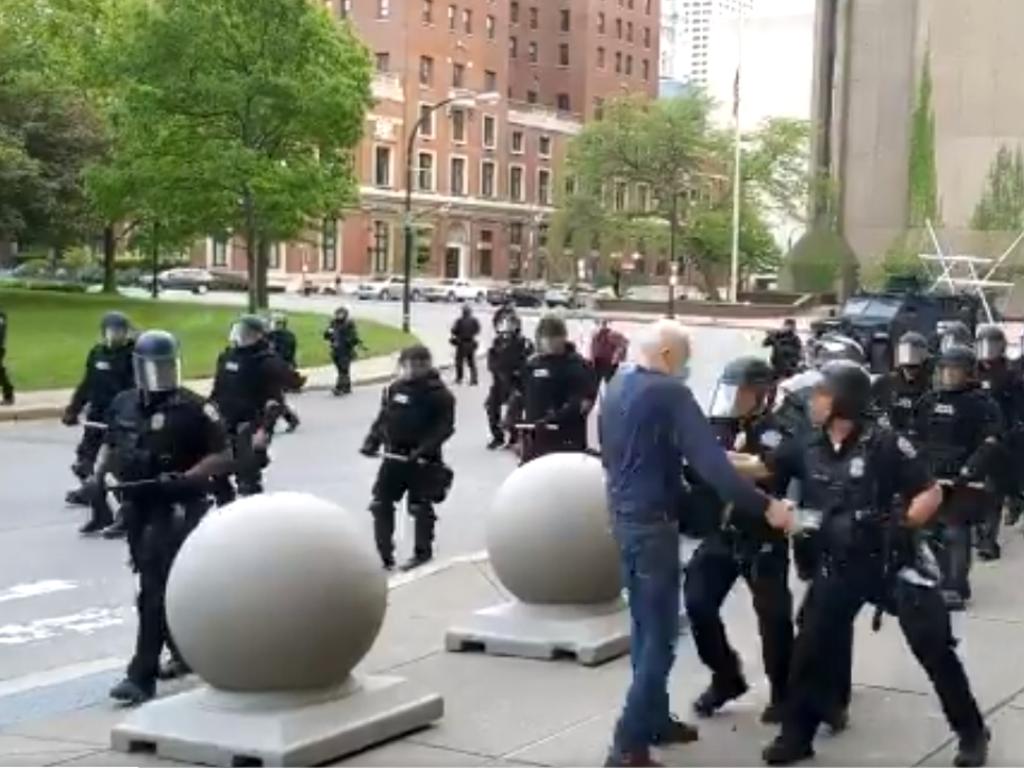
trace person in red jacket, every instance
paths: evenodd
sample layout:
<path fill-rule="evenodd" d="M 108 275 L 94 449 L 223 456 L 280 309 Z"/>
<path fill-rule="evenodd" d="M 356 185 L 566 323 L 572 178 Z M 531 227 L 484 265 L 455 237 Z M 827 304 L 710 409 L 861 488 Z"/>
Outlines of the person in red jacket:
<path fill-rule="evenodd" d="M 611 328 L 608 320 L 601 320 L 598 330 L 594 334 L 591 340 L 591 359 L 596 372 L 602 381 L 607 382 L 613 377 L 617 370 L 619 365 L 627 356 L 629 344 L 625 336 Z"/>

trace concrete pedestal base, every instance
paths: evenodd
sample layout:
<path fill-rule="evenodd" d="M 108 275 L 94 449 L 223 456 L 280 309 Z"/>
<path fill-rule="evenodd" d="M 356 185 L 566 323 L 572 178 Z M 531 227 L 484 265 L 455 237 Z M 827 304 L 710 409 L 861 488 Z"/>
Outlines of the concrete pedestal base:
<path fill-rule="evenodd" d="M 569 657 L 584 665 L 598 665 L 628 652 L 630 641 L 630 617 L 625 601 L 619 600 L 597 605 L 538 605 L 513 601 L 476 612 L 466 622 L 447 629 L 446 648 L 450 651 L 480 651 L 490 654 L 542 659 Z"/>
<path fill-rule="evenodd" d="M 340 687 L 317 691 L 266 693 L 232 693 L 205 687 L 144 705 L 111 731 L 112 749 L 124 752 L 146 752 L 178 761 L 220 766 L 284 766 L 321 764 L 429 725 L 443 716 L 443 700 L 438 694 L 421 692 L 400 678 L 390 677 L 351 678 Z"/>

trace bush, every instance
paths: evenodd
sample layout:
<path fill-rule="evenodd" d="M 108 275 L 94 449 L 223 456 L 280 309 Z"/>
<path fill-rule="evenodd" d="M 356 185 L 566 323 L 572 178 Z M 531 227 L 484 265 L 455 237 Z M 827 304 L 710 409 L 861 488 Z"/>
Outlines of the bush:
<path fill-rule="evenodd" d="M 805 293 L 826 293 L 836 290 L 840 282 L 853 283 L 856 275 L 856 258 L 846 241 L 832 230 L 824 227 L 815 227 L 806 232 L 791 250 L 785 261 L 783 269 L 783 282 L 794 291 Z"/>
<path fill-rule="evenodd" d="M 5 290 L 10 289 L 64 293 L 86 293 L 86 285 L 80 283 L 33 279 L 18 279 L 8 280 L 0 280 L 0 288 Z"/>

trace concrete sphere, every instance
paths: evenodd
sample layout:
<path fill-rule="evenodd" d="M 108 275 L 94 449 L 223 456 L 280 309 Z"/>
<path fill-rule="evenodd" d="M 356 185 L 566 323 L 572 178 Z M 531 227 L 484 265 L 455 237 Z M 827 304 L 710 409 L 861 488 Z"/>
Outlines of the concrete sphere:
<path fill-rule="evenodd" d="M 598 459 L 584 454 L 559 453 L 548 455 L 525 464 L 510 475 L 499 488 L 486 521 L 486 539 L 491 565 L 503 585 L 522 602 L 537 604 L 595 604 L 615 600 L 621 593 L 621 583 L 617 547 L 611 535 L 603 469 Z"/>
<path fill-rule="evenodd" d="M 184 544 L 173 564 L 167 589 L 166 604 L 169 628 L 187 663 L 213 688 L 235 691 L 273 691 L 323 688 L 342 682 L 373 645 L 382 624 L 388 598 L 385 573 L 343 509 L 329 502 L 303 493 L 276 493 L 249 497 L 210 512 Z"/>

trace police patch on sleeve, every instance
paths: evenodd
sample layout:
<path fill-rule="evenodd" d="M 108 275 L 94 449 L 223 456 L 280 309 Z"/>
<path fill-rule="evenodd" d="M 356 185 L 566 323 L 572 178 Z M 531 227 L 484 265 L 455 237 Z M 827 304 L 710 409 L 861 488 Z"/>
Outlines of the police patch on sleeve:
<path fill-rule="evenodd" d="M 213 403 L 207 402 L 203 407 L 203 412 L 212 422 L 217 423 L 221 422 L 219 412 Z"/>
<path fill-rule="evenodd" d="M 906 437 L 900 436 L 897 439 L 897 446 L 901 453 L 909 459 L 913 459 L 917 457 L 917 454 L 916 450 L 910 441 Z"/>
<path fill-rule="evenodd" d="M 762 446 L 770 449 L 774 449 L 778 448 L 782 441 L 782 434 L 777 430 L 767 430 L 760 436 L 760 442 Z"/>
<path fill-rule="evenodd" d="M 157 412 L 151 417 L 150 424 L 152 431 L 159 431 L 164 428 L 166 421 L 165 415 L 161 412 Z"/>

